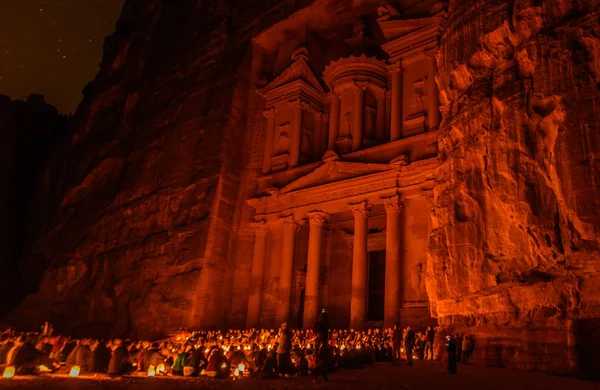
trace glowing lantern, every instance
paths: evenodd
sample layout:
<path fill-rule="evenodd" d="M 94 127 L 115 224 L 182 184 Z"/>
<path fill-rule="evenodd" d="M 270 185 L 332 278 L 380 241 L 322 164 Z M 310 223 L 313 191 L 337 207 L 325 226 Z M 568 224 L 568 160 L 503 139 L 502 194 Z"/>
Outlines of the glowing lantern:
<path fill-rule="evenodd" d="M 207 370 L 203 369 L 200 374 L 201 375 L 203 376 L 206 375 L 206 371 Z"/>
<path fill-rule="evenodd" d="M 400 351 L 401 352 L 403 353 L 404 352 L 404 348 L 401 348 Z"/>
<path fill-rule="evenodd" d="M 227 364 L 225 361 L 221 366 L 222 369 L 226 369 L 227 368 Z"/>
<path fill-rule="evenodd" d="M 3 377 L 6 378 L 10 378 L 14 377 L 15 373 L 15 367 L 13 366 L 7 366 L 4 371 L 3 373 Z"/>
<path fill-rule="evenodd" d="M 243 373 L 245 370 L 245 365 L 242 363 L 238 365 L 238 368 L 239 372 Z"/>
<path fill-rule="evenodd" d="M 153 365 L 150 365 L 148 370 L 147 374 L 149 377 L 154 376 L 155 376 L 156 373 L 155 368 Z"/>
<path fill-rule="evenodd" d="M 159 364 L 156 368 L 156 373 L 164 373 L 165 371 L 165 365 L 161 363 L 162 364 Z"/>
<path fill-rule="evenodd" d="M 72 377 L 78 377 L 80 372 L 80 367 L 78 366 L 73 366 L 70 371 L 69 376 Z"/>
<path fill-rule="evenodd" d="M 40 365 L 38 368 L 40 373 L 48 372 L 51 371 L 48 367 L 44 365 Z"/>

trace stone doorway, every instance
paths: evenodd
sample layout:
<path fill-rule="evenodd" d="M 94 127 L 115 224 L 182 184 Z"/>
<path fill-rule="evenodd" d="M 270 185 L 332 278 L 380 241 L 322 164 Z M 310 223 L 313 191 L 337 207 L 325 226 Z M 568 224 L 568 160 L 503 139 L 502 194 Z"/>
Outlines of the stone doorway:
<path fill-rule="evenodd" d="M 367 321 L 372 322 L 384 321 L 385 278 L 385 251 L 369 251 L 368 286 L 368 300 Z"/>

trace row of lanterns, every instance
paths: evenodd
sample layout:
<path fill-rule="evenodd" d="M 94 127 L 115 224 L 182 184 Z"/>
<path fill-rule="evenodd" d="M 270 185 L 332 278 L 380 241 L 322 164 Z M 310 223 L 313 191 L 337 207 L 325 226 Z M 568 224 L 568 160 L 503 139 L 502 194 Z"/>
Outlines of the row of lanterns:
<path fill-rule="evenodd" d="M 13 378 L 15 375 L 16 369 L 15 371 L 15 366 L 7 366 L 4 371 L 2 377 L 8 379 Z M 80 372 L 80 367 L 78 366 L 74 366 L 70 369 L 69 376 L 72 377 L 78 377 Z M 48 367 L 44 365 L 40 365 L 37 370 L 41 373 L 47 373 L 51 371 Z"/>

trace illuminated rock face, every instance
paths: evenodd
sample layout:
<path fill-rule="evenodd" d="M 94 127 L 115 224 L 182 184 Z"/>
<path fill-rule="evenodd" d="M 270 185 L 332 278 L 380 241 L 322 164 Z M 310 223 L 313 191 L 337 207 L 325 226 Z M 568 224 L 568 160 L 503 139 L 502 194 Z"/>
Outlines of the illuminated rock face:
<path fill-rule="evenodd" d="M 456 1 L 450 3 L 448 25 L 438 56 L 438 82 L 444 117 L 439 138 L 439 165 L 435 190 L 433 231 L 430 238 L 427 290 L 441 325 L 479 335 L 476 357 L 489 363 L 566 372 L 577 367 L 587 369 L 591 363 L 588 353 L 597 346 L 600 309 L 600 251 L 599 165 L 600 139 L 599 50 L 598 7 L 584 2 Z"/>
<path fill-rule="evenodd" d="M 446 330 L 476 335 L 475 361 L 569 373 L 592 364 L 585 348 L 600 315 L 598 283 L 598 144 L 598 9 L 572 3 L 483 2 L 423 2 L 403 10 L 403 2 L 329 0 L 315 1 L 238 2 L 233 10 L 216 1 L 157 3 L 141 8 L 128 1 L 115 34 L 108 39 L 100 73 L 88 87 L 75 119 L 76 129 L 61 179 L 56 181 L 62 199 L 33 248 L 32 269 L 46 269 L 38 294 L 28 297 L 10 319 L 17 324 L 37 324 L 49 319 L 59 330 L 77 334 L 155 337 L 182 326 L 191 328 L 277 326 L 283 321 L 311 328 L 321 307 L 328 309 L 333 327 L 391 326 L 396 321 L 419 329 L 438 321 L 440 338 Z"/>

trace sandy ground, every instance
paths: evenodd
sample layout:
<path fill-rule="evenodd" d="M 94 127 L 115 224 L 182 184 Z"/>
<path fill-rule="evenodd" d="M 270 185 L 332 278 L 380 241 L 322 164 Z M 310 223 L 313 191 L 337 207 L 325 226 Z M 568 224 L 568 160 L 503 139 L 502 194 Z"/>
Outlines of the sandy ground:
<path fill-rule="evenodd" d="M 151 377 L 131 377 L 112 379 L 105 377 L 82 377 L 76 378 L 49 376 L 45 377 L 18 377 L 11 379 L 0 379 L 0 390 L 21 389 L 65 390 L 70 389 L 93 390 L 116 389 L 141 390 L 231 389 L 304 389 L 316 388 L 323 389 L 406 389 L 417 390 L 426 389 L 445 390 L 449 389 L 506 390 L 589 390 L 593 389 L 600 390 L 600 383 L 588 382 L 570 378 L 560 377 L 533 372 L 516 371 L 475 366 L 460 366 L 458 375 L 446 374 L 444 364 L 418 361 L 414 367 L 394 367 L 388 364 L 380 364 L 363 370 L 347 370 L 331 374 L 329 384 L 321 381 L 314 383 L 311 378 L 301 377 L 271 380 L 245 379 L 238 381 L 211 379 L 205 377 L 197 378 Z"/>

